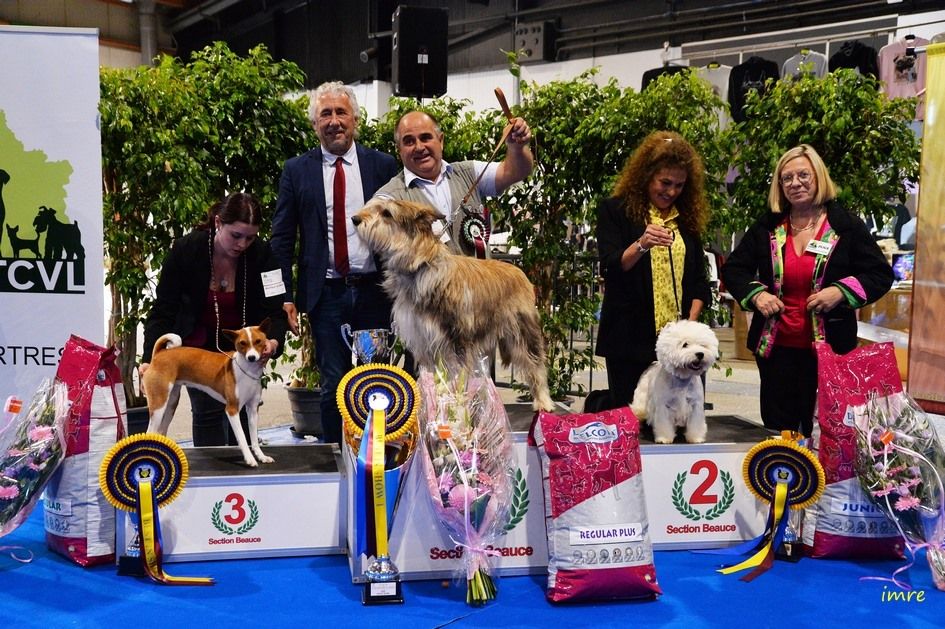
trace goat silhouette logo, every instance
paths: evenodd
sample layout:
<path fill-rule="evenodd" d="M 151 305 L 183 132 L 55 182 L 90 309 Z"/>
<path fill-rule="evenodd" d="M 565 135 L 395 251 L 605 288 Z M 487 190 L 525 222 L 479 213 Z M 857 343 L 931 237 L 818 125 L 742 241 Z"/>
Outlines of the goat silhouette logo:
<path fill-rule="evenodd" d="M 27 150 L 7 125 L 5 113 L 0 109 L 0 214 L 0 292 L 35 293 L 85 293 L 85 255 L 79 223 L 67 217 L 66 191 L 73 169 L 68 161 L 51 161 L 42 150 Z"/>

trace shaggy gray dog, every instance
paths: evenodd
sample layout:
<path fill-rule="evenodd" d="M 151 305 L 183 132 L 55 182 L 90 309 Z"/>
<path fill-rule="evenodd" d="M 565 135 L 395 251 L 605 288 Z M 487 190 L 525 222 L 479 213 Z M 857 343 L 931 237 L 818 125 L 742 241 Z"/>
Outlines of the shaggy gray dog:
<path fill-rule="evenodd" d="M 547 383 L 544 345 L 532 284 L 518 267 L 503 261 L 478 259 L 453 254 L 433 233 L 432 224 L 445 217 L 430 206 L 404 201 L 383 199 L 372 201 L 352 218 L 360 236 L 385 262 L 384 288 L 393 300 L 393 317 L 399 335 L 420 365 L 433 369 L 439 363 L 464 365 L 471 369 L 497 346 L 503 363 L 514 365 L 530 388 L 534 410 L 554 410 Z"/>

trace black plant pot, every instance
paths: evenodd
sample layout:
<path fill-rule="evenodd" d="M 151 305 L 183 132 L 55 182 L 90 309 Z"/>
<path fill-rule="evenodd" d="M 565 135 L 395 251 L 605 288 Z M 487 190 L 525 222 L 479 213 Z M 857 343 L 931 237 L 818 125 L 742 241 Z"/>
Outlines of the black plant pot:
<path fill-rule="evenodd" d="M 286 387 L 293 419 L 292 431 L 297 437 L 312 436 L 319 438 L 323 437 L 323 431 L 321 419 L 321 390 L 296 387 Z"/>

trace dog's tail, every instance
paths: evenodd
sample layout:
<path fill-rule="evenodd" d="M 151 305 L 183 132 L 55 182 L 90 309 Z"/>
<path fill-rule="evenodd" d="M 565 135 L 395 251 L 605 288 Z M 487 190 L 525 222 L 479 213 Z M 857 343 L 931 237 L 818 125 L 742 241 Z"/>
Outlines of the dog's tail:
<path fill-rule="evenodd" d="M 659 368 L 658 363 L 654 363 L 643 372 L 636 386 L 630 407 L 635 416 L 642 421 L 648 419 L 648 414 L 647 410 L 649 397 L 652 393 L 651 389 L 656 371 L 655 370 Z"/>
<path fill-rule="evenodd" d="M 155 356 L 165 349 L 170 349 L 182 346 L 182 340 L 180 336 L 176 334 L 170 333 L 162 336 L 156 341 L 153 349 L 152 356 Z"/>

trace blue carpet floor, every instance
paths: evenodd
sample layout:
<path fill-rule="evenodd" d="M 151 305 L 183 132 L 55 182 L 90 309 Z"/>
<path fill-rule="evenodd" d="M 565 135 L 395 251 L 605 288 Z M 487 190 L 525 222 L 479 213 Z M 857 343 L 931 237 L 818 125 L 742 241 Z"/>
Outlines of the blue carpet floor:
<path fill-rule="evenodd" d="M 345 557 L 337 556 L 167 564 L 167 571 L 174 576 L 213 576 L 218 584 L 208 587 L 164 587 L 142 579 L 117 575 L 114 566 L 81 569 L 45 549 L 41 509 L 37 509 L 23 526 L 0 540 L 0 545 L 17 545 L 32 551 L 35 560 L 25 565 L 12 560 L 7 551 L 0 555 L 0 627 L 32 628 L 65 627 L 239 627 L 345 627 L 353 625 L 382 628 L 559 627 L 820 627 L 834 624 L 874 628 L 945 626 L 945 592 L 935 591 L 923 556 L 908 573 L 916 592 L 922 592 L 922 600 L 888 602 L 888 593 L 896 589 L 882 582 L 858 580 L 863 576 L 886 576 L 901 564 L 894 562 L 863 563 L 804 559 L 796 564 L 776 562 L 772 570 L 749 584 L 714 572 L 719 557 L 682 551 L 656 552 L 656 571 L 665 595 L 654 601 L 552 606 L 544 599 L 544 576 L 500 578 L 498 600 L 482 608 L 469 608 L 464 601 L 464 588 L 454 583 L 445 586 L 439 581 L 405 582 L 403 606 L 362 607 L 359 586 L 352 585 Z"/>

